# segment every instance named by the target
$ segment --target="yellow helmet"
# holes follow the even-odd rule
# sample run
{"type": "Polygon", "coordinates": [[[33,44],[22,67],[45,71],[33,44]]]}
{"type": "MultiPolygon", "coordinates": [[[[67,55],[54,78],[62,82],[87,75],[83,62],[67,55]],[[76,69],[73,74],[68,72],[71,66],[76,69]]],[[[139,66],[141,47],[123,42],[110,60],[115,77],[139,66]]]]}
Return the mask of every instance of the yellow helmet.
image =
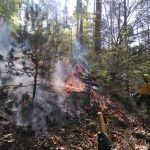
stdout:
{"type": "Polygon", "coordinates": [[[148,74],[144,74],[143,77],[144,77],[144,81],[147,83],[150,82],[150,75],[148,74]]]}

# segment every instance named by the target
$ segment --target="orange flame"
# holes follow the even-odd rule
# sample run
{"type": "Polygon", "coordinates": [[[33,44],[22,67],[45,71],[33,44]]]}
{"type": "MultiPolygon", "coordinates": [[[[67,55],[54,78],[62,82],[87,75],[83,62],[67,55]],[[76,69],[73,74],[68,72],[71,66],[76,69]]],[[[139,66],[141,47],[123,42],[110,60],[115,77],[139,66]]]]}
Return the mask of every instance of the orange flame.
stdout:
{"type": "Polygon", "coordinates": [[[87,91],[86,90],[86,84],[81,81],[81,80],[83,77],[85,73],[84,74],[84,70],[81,64],[77,64],[72,71],[68,77],[65,82],[64,88],[65,92],[69,94],[70,93],[74,91],[79,92],[87,91]]]}
{"type": "Polygon", "coordinates": [[[73,76],[69,76],[71,77],[66,81],[64,88],[64,90],[68,93],[70,93],[74,91],[78,92],[82,92],[86,90],[86,85],[81,81],[77,78],[73,76]]]}
{"type": "MultiPolygon", "coordinates": [[[[64,88],[65,92],[69,95],[70,93],[74,91],[79,92],[83,92],[87,90],[87,86],[82,80],[85,74],[85,71],[82,65],[80,64],[76,64],[75,66],[68,77],[65,82],[64,88]]],[[[106,103],[106,98],[104,96],[92,89],[90,91],[90,97],[94,102],[98,104],[102,111],[106,110],[108,109],[108,105],[111,105],[111,101],[109,100],[108,99],[106,103]]],[[[70,61],[67,61],[67,65],[69,62],[70,61]]]]}

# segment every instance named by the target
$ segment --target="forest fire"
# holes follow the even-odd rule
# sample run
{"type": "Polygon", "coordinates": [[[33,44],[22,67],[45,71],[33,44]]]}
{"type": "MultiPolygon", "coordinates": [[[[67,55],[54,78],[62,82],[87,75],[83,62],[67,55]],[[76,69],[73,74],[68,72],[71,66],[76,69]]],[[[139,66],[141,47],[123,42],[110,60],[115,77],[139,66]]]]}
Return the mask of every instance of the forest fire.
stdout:
{"type": "Polygon", "coordinates": [[[89,88],[89,92],[90,98],[91,100],[98,105],[101,111],[107,110],[108,108],[111,103],[110,99],[106,99],[105,96],[104,96],[99,93],[94,89],[93,89],[91,85],[89,85],[84,82],[83,81],[84,76],[86,75],[84,67],[80,64],[76,64],[71,72],[65,81],[64,90],[67,94],[68,95],[69,95],[73,92],[75,91],[76,92],[81,92],[88,91],[89,88]]]}
{"type": "Polygon", "coordinates": [[[67,94],[69,94],[74,91],[78,92],[82,92],[86,91],[87,87],[86,85],[82,80],[83,77],[85,73],[83,68],[81,64],[77,64],[72,71],[67,78],[65,82],[64,89],[67,94]]]}
{"type": "MultiPolygon", "coordinates": [[[[64,74],[65,78],[63,81],[61,85],[61,81],[60,79],[60,82],[57,82],[57,78],[53,81],[56,81],[58,87],[61,87],[61,90],[63,87],[63,93],[64,91],[66,95],[63,99],[70,98],[70,96],[74,96],[71,94],[74,92],[79,93],[83,93],[88,95],[88,97],[87,101],[89,101],[88,106],[85,105],[81,108],[85,108],[85,111],[90,110],[96,109],[96,113],[98,111],[104,112],[105,116],[106,125],[110,119],[114,117],[118,118],[118,120],[127,120],[127,118],[123,115],[121,111],[118,111],[119,106],[110,99],[105,96],[104,95],[98,86],[99,85],[100,85],[99,81],[94,81],[87,77],[86,67],[79,62],[75,64],[70,60],[68,59],[66,59],[60,63],[61,65],[56,67],[58,68],[62,71],[59,72],[58,70],[57,74],[58,74],[62,73],[62,77],[64,74]]],[[[75,106],[74,111],[77,111],[77,107],[75,106]]],[[[74,102],[71,100],[70,99],[70,103],[74,102]]],[[[58,91],[59,94],[62,91],[58,91]]],[[[78,101],[78,99],[74,100],[76,101],[78,101]]],[[[64,79],[64,78],[59,78],[62,79],[64,79]]]]}
{"type": "Polygon", "coordinates": [[[71,76],[67,81],[64,87],[65,92],[69,93],[68,94],[74,91],[78,92],[82,92],[86,90],[86,85],[83,83],[78,79],[73,76],[71,76]]]}
{"type": "Polygon", "coordinates": [[[1,0],[0,7],[0,150],[8,150],[27,149],[34,150],[43,149],[69,150],[92,149],[109,150],[113,149],[120,150],[148,150],[150,146],[150,132],[149,127],[150,117],[150,69],[149,65],[150,51],[150,0],[108,0],[110,1],[91,0],[1,0]],[[101,132],[98,132],[98,124],[101,132]],[[136,89],[143,84],[140,89],[136,89]]]}
{"type": "Polygon", "coordinates": [[[111,101],[106,99],[105,96],[99,94],[95,91],[92,89],[91,88],[90,94],[90,98],[99,105],[99,106],[102,112],[103,111],[108,109],[110,104],[111,104],[111,101]]]}

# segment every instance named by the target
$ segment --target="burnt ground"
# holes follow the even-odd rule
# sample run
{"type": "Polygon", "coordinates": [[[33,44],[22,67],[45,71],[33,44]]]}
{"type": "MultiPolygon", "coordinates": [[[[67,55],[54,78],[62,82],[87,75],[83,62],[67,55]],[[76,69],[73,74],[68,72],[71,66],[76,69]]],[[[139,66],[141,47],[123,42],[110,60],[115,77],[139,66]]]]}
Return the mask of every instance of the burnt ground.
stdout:
{"type": "MultiPolygon", "coordinates": [[[[0,150],[96,150],[98,145],[97,141],[98,125],[97,116],[84,115],[80,120],[69,121],[60,125],[60,124],[49,128],[49,130],[46,135],[42,134],[37,134],[30,129],[23,129],[14,125],[10,124],[6,118],[0,117],[0,150]]],[[[123,105],[117,104],[120,110],[125,116],[128,120],[120,120],[115,118],[113,114],[109,115],[109,120],[107,126],[107,132],[113,143],[115,150],[150,150],[150,129],[149,123],[145,124],[137,115],[126,110],[123,105]]]]}

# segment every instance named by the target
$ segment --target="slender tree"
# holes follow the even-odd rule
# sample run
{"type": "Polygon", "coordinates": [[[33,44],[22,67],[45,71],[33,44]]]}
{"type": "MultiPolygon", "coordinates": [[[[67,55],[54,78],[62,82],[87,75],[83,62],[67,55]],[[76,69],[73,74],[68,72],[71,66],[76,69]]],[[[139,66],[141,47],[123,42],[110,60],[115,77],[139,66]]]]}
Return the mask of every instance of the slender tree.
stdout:
{"type": "Polygon", "coordinates": [[[102,53],[101,52],[101,32],[102,18],[102,0],[96,0],[96,14],[95,18],[96,16],[95,21],[95,52],[98,54],[102,53]]]}
{"type": "Polygon", "coordinates": [[[82,0],[77,0],[76,10],[77,20],[77,24],[76,35],[77,39],[81,42],[79,43],[83,43],[83,6],[82,8],[83,5],[82,0]]]}

